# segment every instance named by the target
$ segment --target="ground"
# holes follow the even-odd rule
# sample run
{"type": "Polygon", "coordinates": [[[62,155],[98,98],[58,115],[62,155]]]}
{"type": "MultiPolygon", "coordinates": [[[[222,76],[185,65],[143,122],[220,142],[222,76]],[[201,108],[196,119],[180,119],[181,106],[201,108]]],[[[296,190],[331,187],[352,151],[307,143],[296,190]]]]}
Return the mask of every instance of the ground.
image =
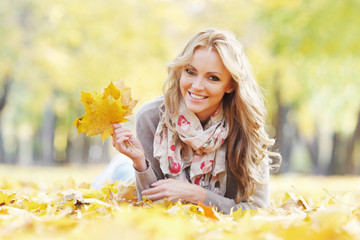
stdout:
{"type": "Polygon", "coordinates": [[[101,190],[93,190],[89,188],[91,182],[105,166],[77,166],[56,168],[48,167],[16,167],[1,165],[0,170],[0,239],[105,239],[109,238],[132,239],[302,239],[360,239],[360,177],[349,176],[327,177],[304,176],[300,175],[272,176],[271,183],[271,207],[267,209],[243,211],[236,211],[229,215],[222,214],[210,207],[166,202],[156,204],[148,202],[137,203],[134,184],[117,182],[113,184],[105,184],[101,190]]]}

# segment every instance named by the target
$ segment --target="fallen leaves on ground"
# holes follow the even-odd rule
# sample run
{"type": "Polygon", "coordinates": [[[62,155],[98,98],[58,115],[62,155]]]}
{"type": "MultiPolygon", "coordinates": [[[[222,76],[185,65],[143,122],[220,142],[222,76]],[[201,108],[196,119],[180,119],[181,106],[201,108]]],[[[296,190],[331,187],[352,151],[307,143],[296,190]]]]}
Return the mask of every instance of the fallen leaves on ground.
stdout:
{"type": "MultiPolygon", "coordinates": [[[[34,182],[22,182],[0,178],[0,239],[111,239],[115,238],[124,239],[325,239],[360,239],[360,193],[359,188],[355,188],[350,191],[329,188],[318,191],[326,179],[317,184],[315,179],[311,185],[305,187],[306,191],[297,190],[296,186],[291,187],[286,191],[276,191],[272,193],[271,207],[267,209],[250,210],[244,211],[238,210],[226,215],[209,206],[167,202],[153,203],[148,201],[138,202],[136,198],[136,191],[134,183],[124,182],[116,182],[112,184],[106,184],[99,190],[90,189],[87,183],[77,184],[73,177],[63,179],[63,185],[50,188],[44,188],[43,183],[34,182]]],[[[359,182],[359,178],[343,178],[350,183],[359,182]]],[[[278,177],[276,181],[280,182],[282,178],[278,177]]]]}
{"type": "Polygon", "coordinates": [[[84,105],[86,114],[81,117],[76,118],[73,124],[78,130],[78,133],[86,133],[87,135],[94,136],[100,133],[103,141],[109,137],[113,132],[113,123],[119,123],[127,121],[126,117],[132,114],[132,110],[138,101],[131,98],[131,89],[125,86],[123,82],[119,80],[115,83],[111,83],[104,89],[102,93],[94,92],[89,93],[87,92],[81,92],[81,102],[84,105]]]}

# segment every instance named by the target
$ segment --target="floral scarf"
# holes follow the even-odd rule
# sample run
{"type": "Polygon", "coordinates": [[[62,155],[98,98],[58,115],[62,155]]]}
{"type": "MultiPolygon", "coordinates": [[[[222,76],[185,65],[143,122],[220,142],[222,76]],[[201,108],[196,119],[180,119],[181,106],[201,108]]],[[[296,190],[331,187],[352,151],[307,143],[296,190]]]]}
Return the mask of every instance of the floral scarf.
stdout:
{"type": "Polygon", "coordinates": [[[156,131],[154,139],[154,156],[159,160],[161,169],[166,178],[172,178],[190,182],[199,185],[216,193],[221,195],[225,195],[226,187],[226,145],[224,142],[228,134],[229,129],[224,116],[222,107],[219,107],[217,111],[210,116],[210,118],[203,128],[200,121],[194,113],[188,110],[183,102],[181,102],[178,110],[178,114],[175,114],[171,117],[170,122],[177,132],[177,136],[171,131],[167,127],[162,116],[156,131]]]}

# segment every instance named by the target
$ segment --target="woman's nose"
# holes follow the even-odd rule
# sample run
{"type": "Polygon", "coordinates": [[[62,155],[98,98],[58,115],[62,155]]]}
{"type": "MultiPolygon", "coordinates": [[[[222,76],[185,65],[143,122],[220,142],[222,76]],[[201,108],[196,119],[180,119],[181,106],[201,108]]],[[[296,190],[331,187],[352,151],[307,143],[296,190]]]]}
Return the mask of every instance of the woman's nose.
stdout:
{"type": "Polygon", "coordinates": [[[201,90],[204,88],[204,78],[201,76],[196,76],[198,77],[194,78],[192,85],[193,90],[194,89],[201,90]]]}

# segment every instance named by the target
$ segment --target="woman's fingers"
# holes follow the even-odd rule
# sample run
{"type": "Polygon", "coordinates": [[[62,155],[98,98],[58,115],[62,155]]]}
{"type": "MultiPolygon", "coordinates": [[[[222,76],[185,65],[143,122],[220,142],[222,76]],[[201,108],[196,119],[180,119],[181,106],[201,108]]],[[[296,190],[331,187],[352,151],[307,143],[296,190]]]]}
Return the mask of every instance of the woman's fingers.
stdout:
{"type": "Polygon", "coordinates": [[[130,139],[133,135],[130,129],[124,127],[120,124],[113,124],[114,129],[113,134],[113,145],[116,145],[117,143],[122,144],[122,142],[130,139]]]}
{"type": "Polygon", "coordinates": [[[161,200],[165,198],[166,197],[162,194],[164,193],[158,192],[160,193],[147,194],[143,194],[143,196],[145,196],[150,200],[154,202],[155,201],[161,200]]]}
{"type": "MultiPolygon", "coordinates": [[[[149,200],[153,201],[157,201],[168,197],[165,190],[158,187],[154,187],[143,191],[142,194],[142,195],[147,197],[149,200]]],[[[170,200],[169,198],[168,200],[170,200]]]]}
{"type": "Polygon", "coordinates": [[[147,189],[142,192],[142,195],[146,196],[149,200],[154,201],[160,200],[165,198],[172,201],[175,200],[176,202],[179,198],[179,196],[178,195],[173,193],[174,192],[170,190],[174,187],[173,184],[175,183],[173,179],[164,179],[156,181],[152,185],[151,183],[151,188],[147,189]]]}
{"type": "Polygon", "coordinates": [[[170,182],[175,180],[172,179],[161,179],[151,184],[151,187],[155,187],[159,186],[163,184],[169,183],[170,182]]]}
{"type": "Polygon", "coordinates": [[[191,203],[204,202],[206,197],[207,191],[203,188],[197,185],[182,181],[173,179],[163,179],[155,182],[151,184],[151,188],[144,190],[141,194],[148,197],[149,200],[156,201],[165,198],[171,201],[177,201],[179,200],[189,202],[191,203]]]}
{"type": "Polygon", "coordinates": [[[147,189],[143,191],[142,190],[142,195],[147,195],[147,196],[156,194],[160,192],[162,192],[160,191],[162,190],[153,184],[155,183],[151,184],[152,188],[147,189]]]}
{"type": "Polygon", "coordinates": [[[143,151],[141,144],[138,139],[134,136],[132,131],[130,129],[123,126],[120,124],[116,123],[112,125],[114,129],[113,132],[113,145],[119,152],[124,154],[134,160],[138,160],[144,156],[143,151]]]}
{"type": "Polygon", "coordinates": [[[128,129],[127,129],[117,128],[119,129],[115,129],[113,134],[118,136],[119,135],[125,135],[132,136],[132,131],[128,129]]]}

